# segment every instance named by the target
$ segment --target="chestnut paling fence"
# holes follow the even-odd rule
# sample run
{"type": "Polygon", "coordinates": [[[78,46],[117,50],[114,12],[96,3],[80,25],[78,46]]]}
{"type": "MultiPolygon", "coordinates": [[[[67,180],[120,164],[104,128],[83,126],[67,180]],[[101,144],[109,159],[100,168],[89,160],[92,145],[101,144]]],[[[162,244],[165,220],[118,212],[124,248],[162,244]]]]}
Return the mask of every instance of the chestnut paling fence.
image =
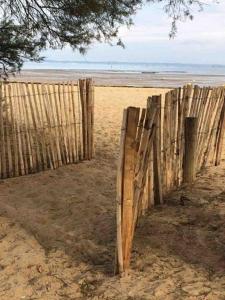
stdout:
{"type": "Polygon", "coordinates": [[[93,130],[94,100],[93,85],[91,79],[78,80],[78,83],[43,83],[21,82],[0,82],[0,178],[5,178],[29,174],[48,169],[54,169],[65,164],[76,163],[83,160],[91,159],[93,155],[93,130]]]}
{"type": "Polygon", "coordinates": [[[222,158],[224,145],[225,123],[225,88],[216,88],[212,89],[208,87],[201,88],[197,86],[189,85],[169,91],[164,97],[160,95],[147,98],[147,108],[142,109],[134,107],[129,107],[124,110],[121,134],[120,154],[119,158],[117,180],[117,236],[116,269],[119,273],[127,272],[130,266],[131,251],[135,230],[139,217],[144,214],[153,205],[162,204],[165,196],[184,182],[191,182],[194,178],[196,173],[206,166],[218,165],[222,158]]]}

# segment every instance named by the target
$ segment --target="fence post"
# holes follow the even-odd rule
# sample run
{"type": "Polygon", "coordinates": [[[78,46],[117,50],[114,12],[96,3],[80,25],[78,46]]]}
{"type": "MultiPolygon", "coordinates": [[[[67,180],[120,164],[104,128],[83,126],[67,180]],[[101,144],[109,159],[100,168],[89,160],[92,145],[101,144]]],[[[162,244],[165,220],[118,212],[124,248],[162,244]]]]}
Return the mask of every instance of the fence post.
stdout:
{"type": "Polygon", "coordinates": [[[162,188],[161,159],[161,96],[153,96],[152,99],[157,111],[156,124],[155,122],[156,128],[156,130],[155,135],[153,141],[153,164],[154,180],[154,201],[155,205],[158,205],[163,204],[162,188]]]}
{"type": "Polygon", "coordinates": [[[185,117],[184,130],[184,147],[183,170],[183,182],[188,183],[192,183],[194,180],[196,176],[196,155],[197,139],[198,119],[199,118],[193,117],[187,117],[186,119],[185,117]]]}

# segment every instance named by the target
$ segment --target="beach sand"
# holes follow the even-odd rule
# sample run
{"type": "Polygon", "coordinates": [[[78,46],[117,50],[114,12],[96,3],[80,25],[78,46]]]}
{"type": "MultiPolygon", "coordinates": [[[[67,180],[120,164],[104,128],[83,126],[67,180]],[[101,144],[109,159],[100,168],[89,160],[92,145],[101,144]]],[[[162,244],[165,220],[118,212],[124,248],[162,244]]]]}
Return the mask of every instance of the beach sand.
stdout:
{"type": "Polygon", "coordinates": [[[128,106],[145,106],[147,97],[154,94],[165,93],[167,89],[95,87],[95,143],[96,149],[95,160],[74,165],[64,166],[56,170],[0,181],[0,300],[36,299],[45,300],[72,299],[137,300],[172,299],[221,300],[225,298],[225,162],[219,167],[212,167],[199,177],[193,186],[175,192],[168,198],[165,206],[153,209],[142,220],[136,232],[132,260],[132,270],[129,277],[121,278],[113,275],[116,231],[115,207],[116,187],[116,168],[119,146],[120,129],[123,109],[128,106]],[[184,206],[180,205],[180,194],[188,198],[184,206]]]}

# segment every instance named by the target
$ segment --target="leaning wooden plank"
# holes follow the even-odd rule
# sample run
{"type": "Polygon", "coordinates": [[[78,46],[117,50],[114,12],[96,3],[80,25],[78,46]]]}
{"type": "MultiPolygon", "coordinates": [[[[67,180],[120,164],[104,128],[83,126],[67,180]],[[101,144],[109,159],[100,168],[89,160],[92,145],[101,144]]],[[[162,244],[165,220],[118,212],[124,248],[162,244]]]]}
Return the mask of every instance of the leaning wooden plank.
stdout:
{"type": "Polygon", "coordinates": [[[124,162],[124,173],[123,192],[123,196],[122,229],[123,248],[124,266],[124,270],[125,272],[129,269],[132,240],[133,212],[134,188],[135,165],[136,161],[135,162],[136,155],[135,140],[136,136],[139,117],[139,108],[129,107],[127,110],[127,121],[125,142],[124,149],[125,153],[124,162]]]}
{"type": "Polygon", "coordinates": [[[126,133],[127,117],[127,110],[125,109],[123,113],[123,118],[121,130],[120,144],[120,148],[118,164],[117,173],[117,191],[116,206],[117,228],[117,246],[116,261],[115,272],[120,274],[124,271],[123,267],[123,263],[122,234],[122,219],[123,197],[123,187],[124,165],[124,154],[125,156],[124,150],[126,133]]]}

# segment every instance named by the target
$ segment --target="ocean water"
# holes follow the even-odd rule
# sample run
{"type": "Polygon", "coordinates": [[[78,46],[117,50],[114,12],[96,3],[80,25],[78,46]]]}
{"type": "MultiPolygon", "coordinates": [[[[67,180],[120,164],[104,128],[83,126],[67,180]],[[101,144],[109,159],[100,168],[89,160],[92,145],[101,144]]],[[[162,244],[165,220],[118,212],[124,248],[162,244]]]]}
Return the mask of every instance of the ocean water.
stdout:
{"type": "Polygon", "coordinates": [[[65,70],[86,70],[106,72],[139,73],[179,74],[207,75],[220,76],[225,74],[225,65],[188,64],[170,63],[148,63],[142,62],[138,63],[120,62],[99,62],[77,61],[67,61],[69,60],[62,61],[46,60],[40,63],[29,62],[25,62],[24,69],[42,69],[65,70]]]}

